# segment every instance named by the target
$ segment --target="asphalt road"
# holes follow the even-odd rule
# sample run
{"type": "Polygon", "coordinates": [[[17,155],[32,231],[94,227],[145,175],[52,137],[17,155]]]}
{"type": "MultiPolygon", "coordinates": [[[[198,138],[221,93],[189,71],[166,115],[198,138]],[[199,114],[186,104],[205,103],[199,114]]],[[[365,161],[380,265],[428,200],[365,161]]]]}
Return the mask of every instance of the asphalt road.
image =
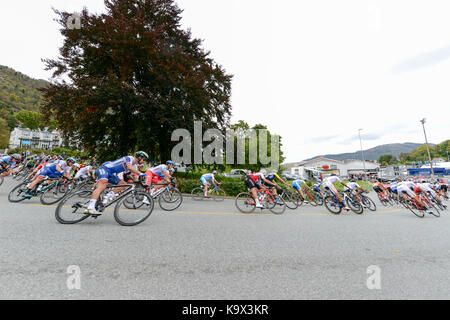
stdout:
{"type": "Polygon", "coordinates": [[[177,212],[165,213],[156,207],[149,219],[137,227],[123,227],[117,224],[111,214],[106,214],[96,220],[88,219],[78,225],[60,225],[54,218],[54,206],[42,206],[37,199],[17,204],[9,203],[6,196],[15,183],[8,180],[0,187],[0,299],[450,299],[450,212],[444,212],[440,218],[430,216],[420,219],[401,207],[379,207],[376,213],[331,215],[324,207],[315,208],[305,204],[297,210],[288,210],[282,215],[263,213],[246,215],[237,213],[232,200],[216,203],[212,201],[195,202],[186,197],[177,212]],[[72,282],[74,275],[71,270],[79,270],[79,281],[72,282]]]}

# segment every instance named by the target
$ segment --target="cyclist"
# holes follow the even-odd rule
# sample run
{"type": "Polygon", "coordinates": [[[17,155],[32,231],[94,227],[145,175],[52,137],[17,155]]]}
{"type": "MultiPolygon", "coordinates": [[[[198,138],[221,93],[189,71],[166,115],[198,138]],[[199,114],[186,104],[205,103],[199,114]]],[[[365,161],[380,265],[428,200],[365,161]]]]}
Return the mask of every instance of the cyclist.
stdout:
{"type": "Polygon", "coordinates": [[[428,196],[433,198],[435,200],[440,204],[444,206],[444,208],[446,208],[446,204],[442,204],[442,200],[438,197],[436,193],[433,189],[433,185],[431,183],[427,183],[427,181],[426,180],[422,180],[422,183],[418,184],[421,189],[424,193],[428,194],[428,196]]]}
{"type": "MultiPolygon", "coordinates": [[[[86,180],[93,176],[91,172],[95,170],[95,167],[90,165],[89,165],[79,168],[74,178],[75,181],[84,180],[86,180]]],[[[79,165],[78,166],[75,165],[77,168],[79,165]]]]}
{"type": "MultiPolygon", "coordinates": [[[[405,200],[407,196],[416,201],[422,208],[426,207],[425,203],[421,200],[419,196],[413,192],[412,188],[414,188],[413,185],[415,186],[415,184],[411,181],[404,181],[400,183],[399,182],[397,189],[398,194],[399,192],[399,196],[402,195],[402,199],[405,200]]],[[[432,211],[428,211],[428,213],[432,214],[432,211]]]]}
{"type": "MultiPolygon", "coordinates": [[[[305,185],[309,190],[309,188],[305,181],[301,179],[297,179],[292,182],[292,187],[300,194],[303,199],[306,199],[305,193],[304,194],[303,187],[301,186],[305,185]]],[[[306,200],[304,201],[307,202],[306,200]]]]}
{"type": "Polygon", "coordinates": [[[153,167],[147,170],[144,175],[146,175],[146,184],[149,185],[153,184],[153,188],[155,192],[156,191],[164,187],[164,183],[162,184],[159,182],[163,181],[166,183],[170,183],[171,172],[170,170],[174,167],[175,163],[173,161],[169,160],[165,162],[167,163],[166,164],[162,164],[155,167],[153,167]]]}
{"type": "Polygon", "coordinates": [[[210,184],[220,185],[220,184],[215,178],[216,174],[217,176],[217,171],[215,170],[211,173],[203,174],[200,179],[200,180],[204,187],[204,196],[205,198],[209,198],[211,197],[207,194],[208,188],[212,185],[210,184]],[[211,184],[208,182],[209,180],[211,183],[211,184]]]}
{"type": "Polygon", "coordinates": [[[70,173],[74,164],[75,164],[75,159],[71,157],[66,160],[68,161],[60,160],[56,161],[56,162],[45,165],[43,169],[42,168],[40,172],[27,187],[27,191],[24,195],[25,198],[31,198],[33,195],[34,188],[47,177],[50,178],[55,178],[63,176],[67,177],[67,179],[72,180],[70,173]]]}
{"type": "Polygon", "coordinates": [[[118,159],[114,161],[109,161],[104,163],[98,168],[96,172],[97,180],[95,184],[95,189],[92,194],[91,199],[86,210],[84,210],[84,214],[89,214],[100,215],[101,213],[96,210],[96,205],[97,201],[101,194],[107,187],[108,183],[116,185],[126,184],[122,181],[116,175],[122,172],[130,172],[134,173],[139,176],[145,175],[137,170],[134,165],[142,163],[149,158],[148,154],[142,151],[137,151],[135,157],[131,156],[126,156],[118,159]]]}
{"type": "Polygon", "coordinates": [[[282,183],[285,185],[288,185],[288,183],[284,181],[281,177],[279,177],[277,173],[278,173],[277,170],[273,170],[272,173],[266,176],[266,179],[272,183],[273,184],[269,184],[265,182],[264,181],[264,185],[269,188],[270,188],[271,191],[275,196],[277,200],[278,203],[279,201],[279,200],[276,187],[280,187],[279,186],[275,180],[276,179],[277,179],[282,183]]]}
{"type": "Polygon", "coordinates": [[[343,202],[343,198],[342,197],[338,191],[334,183],[340,183],[342,186],[347,187],[347,185],[334,173],[330,175],[332,176],[327,177],[324,182],[323,185],[324,189],[328,189],[338,200],[343,206],[343,209],[347,211],[350,209],[348,208],[347,208],[343,202]]]}
{"type": "Polygon", "coordinates": [[[314,184],[312,189],[320,195],[323,200],[325,198],[323,189],[322,184],[322,180],[321,178],[317,178],[316,183],[314,184]]]}
{"type": "Polygon", "coordinates": [[[21,160],[21,156],[18,154],[14,154],[10,156],[5,156],[0,158],[0,173],[1,171],[0,177],[4,177],[10,175],[12,172],[12,168],[14,168],[21,160]]]}
{"type": "Polygon", "coordinates": [[[397,180],[390,183],[389,185],[389,189],[388,189],[392,194],[393,196],[397,198],[398,201],[399,197],[399,194],[397,189],[399,184],[401,181],[401,179],[397,179],[397,180]]]}
{"type": "Polygon", "coordinates": [[[439,180],[441,181],[437,181],[436,186],[437,184],[437,189],[439,192],[439,194],[443,196],[447,199],[448,197],[448,185],[449,184],[445,183],[444,179],[439,180]]]}
{"type": "Polygon", "coordinates": [[[387,191],[385,187],[380,181],[379,179],[377,180],[373,179],[372,182],[373,190],[378,194],[382,196],[382,198],[384,198],[386,197],[386,193],[387,191]]]}
{"type": "MultiPolygon", "coordinates": [[[[360,197],[359,198],[359,194],[364,192],[364,190],[354,179],[350,179],[347,184],[345,188],[344,187],[344,192],[350,191],[353,195],[354,194],[359,202],[362,203],[362,201],[360,197]]],[[[366,206],[364,205],[363,205],[364,207],[366,206]]]]}
{"type": "Polygon", "coordinates": [[[260,189],[265,189],[265,186],[262,185],[263,181],[264,182],[268,183],[269,185],[274,183],[272,183],[266,179],[266,170],[262,169],[259,171],[261,172],[248,174],[245,179],[245,184],[248,189],[249,189],[256,204],[256,208],[265,208],[261,204],[258,198],[257,191],[260,189]]]}

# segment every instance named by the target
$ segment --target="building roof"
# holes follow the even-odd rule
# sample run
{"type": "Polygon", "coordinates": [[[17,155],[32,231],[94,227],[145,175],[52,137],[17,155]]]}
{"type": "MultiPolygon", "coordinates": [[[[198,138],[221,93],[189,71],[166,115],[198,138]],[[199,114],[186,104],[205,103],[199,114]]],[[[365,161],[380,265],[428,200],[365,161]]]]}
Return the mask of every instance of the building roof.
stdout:
{"type": "Polygon", "coordinates": [[[335,163],[344,164],[344,162],[336,160],[323,157],[317,157],[308,161],[305,161],[299,164],[300,165],[307,165],[307,164],[316,162],[321,161],[333,162],[335,163]]]}

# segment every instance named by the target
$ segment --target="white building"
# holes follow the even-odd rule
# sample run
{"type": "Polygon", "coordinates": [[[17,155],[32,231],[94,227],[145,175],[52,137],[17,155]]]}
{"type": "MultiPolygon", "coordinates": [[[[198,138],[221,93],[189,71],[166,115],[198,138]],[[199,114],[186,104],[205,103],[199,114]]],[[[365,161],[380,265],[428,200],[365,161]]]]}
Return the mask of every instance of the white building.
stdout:
{"type": "Polygon", "coordinates": [[[38,129],[36,130],[32,130],[25,128],[20,127],[16,127],[10,134],[10,139],[9,148],[11,149],[20,147],[29,148],[33,148],[50,150],[62,146],[63,140],[61,134],[56,130],[50,130],[46,129],[42,130],[38,129]]]}
{"type": "Polygon", "coordinates": [[[376,174],[378,171],[380,166],[376,163],[371,161],[354,160],[348,161],[340,161],[332,159],[322,157],[318,157],[311,160],[298,163],[298,165],[290,168],[290,172],[293,174],[298,175],[301,170],[300,167],[306,167],[315,169],[327,174],[335,173],[340,176],[357,175],[362,175],[364,172],[364,167],[367,174],[376,174]]]}

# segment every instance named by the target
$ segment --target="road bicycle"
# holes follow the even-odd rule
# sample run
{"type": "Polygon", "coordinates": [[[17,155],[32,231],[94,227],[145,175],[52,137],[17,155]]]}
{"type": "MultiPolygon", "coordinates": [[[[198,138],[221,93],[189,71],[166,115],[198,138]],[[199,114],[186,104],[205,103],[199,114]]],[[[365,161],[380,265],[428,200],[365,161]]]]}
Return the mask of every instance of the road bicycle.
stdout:
{"type": "MultiPolygon", "coordinates": [[[[264,207],[260,209],[266,209],[270,210],[274,214],[283,214],[286,208],[286,204],[284,200],[280,197],[275,197],[269,189],[261,189],[257,191],[257,196],[261,205],[264,207]]],[[[243,213],[251,213],[255,210],[256,206],[256,202],[253,197],[252,193],[249,191],[247,192],[243,192],[237,195],[235,199],[235,205],[238,210],[243,213]]]]}
{"type": "Polygon", "coordinates": [[[376,211],[377,208],[375,202],[369,197],[364,194],[367,194],[368,192],[364,190],[358,194],[361,201],[358,201],[358,200],[355,194],[355,196],[353,199],[361,204],[363,208],[366,208],[370,210],[371,211],[376,211]]]}
{"type": "MultiPolygon", "coordinates": [[[[210,185],[214,188],[208,188],[207,195],[212,199],[219,202],[224,200],[226,196],[226,192],[222,189],[221,189],[219,185],[214,184],[210,185]]],[[[200,186],[193,189],[191,193],[192,199],[198,201],[200,201],[204,199],[208,199],[204,196],[204,187],[205,186],[201,185],[200,186]]]]}
{"type": "Polygon", "coordinates": [[[391,197],[387,196],[384,192],[377,192],[378,198],[382,205],[384,206],[391,205],[391,206],[394,205],[394,201],[389,198],[391,197]]]}
{"type": "Polygon", "coordinates": [[[440,213],[436,206],[434,206],[432,202],[430,202],[426,199],[418,195],[418,197],[425,205],[426,206],[422,206],[417,200],[410,197],[405,193],[404,193],[400,200],[400,202],[404,207],[408,209],[415,215],[420,218],[424,218],[425,214],[425,212],[428,212],[436,217],[440,217],[440,213]]]}
{"type": "MultiPolygon", "coordinates": [[[[66,194],[66,192],[60,192],[59,187],[62,182],[62,178],[46,178],[36,185],[34,189],[31,192],[32,197],[40,196],[40,202],[44,205],[51,205],[56,203],[60,201],[66,194]]],[[[30,181],[26,180],[12,189],[8,195],[8,200],[13,203],[17,203],[29,198],[24,196],[28,188],[30,181]]]]}
{"type": "Polygon", "coordinates": [[[312,205],[312,206],[316,206],[320,205],[318,203],[317,195],[314,194],[307,189],[303,190],[306,198],[303,198],[299,193],[299,199],[298,201],[300,207],[305,201],[312,205]]]}
{"type": "MultiPolygon", "coordinates": [[[[149,186],[140,184],[138,188],[142,191],[148,193],[152,198],[155,202],[157,200],[160,207],[162,209],[165,211],[171,211],[175,210],[182,204],[183,198],[182,193],[178,190],[175,177],[171,177],[170,182],[166,183],[162,183],[152,184],[149,186]],[[165,187],[157,189],[153,189],[156,185],[165,187]]],[[[133,208],[132,199],[130,198],[123,203],[127,208],[130,204],[133,208]]]]}
{"type": "MultiPolygon", "coordinates": [[[[4,168],[0,166],[0,175],[5,172],[8,170],[6,169],[4,169],[4,168]]],[[[4,178],[5,177],[0,176],[0,186],[3,184],[4,178]]]]}
{"type": "MultiPolygon", "coordinates": [[[[100,194],[95,207],[97,211],[101,213],[105,212],[108,207],[114,206],[114,218],[116,222],[123,226],[135,226],[145,221],[151,214],[154,208],[154,199],[146,192],[142,191],[142,186],[141,182],[134,182],[130,184],[116,185],[108,185],[106,189],[100,194]],[[112,198],[109,195],[119,188],[120,190],[117,195],[112,198]]],[[[55,213],[55,217],[58,222],[62,224],[76,224],[90,217],[97,219],[99,215],[95,214],[88,214],[84,213],[88,206],[93,190],[80,190],[69,194],[62,199],[56,208],[55,213]]]]}
{"type": "Polygon", "coordinates": [[[357,214],[362,214],[363,212],[363,206],[355,199],[354,199],[345,193],[340,193],[343,197],[343,202],[340,202],[336,196],[331,192],[330,191],[330,195],[327,195],[324,200],[324,204],[328,211],[329,211],[334,214],[339,214],[341,213],[345,203],[348,208],[352,211],[357,214]]]}
{"type": "Polygon", "coordinates": [[[291,192],[291,191],[284,188],[281,189],[281,193],[279,196],[285,203],[287,208],[291,209],[292,210],[297,209],[299,206],[300,195],[299,194],[295,192],[291,192]]]}

